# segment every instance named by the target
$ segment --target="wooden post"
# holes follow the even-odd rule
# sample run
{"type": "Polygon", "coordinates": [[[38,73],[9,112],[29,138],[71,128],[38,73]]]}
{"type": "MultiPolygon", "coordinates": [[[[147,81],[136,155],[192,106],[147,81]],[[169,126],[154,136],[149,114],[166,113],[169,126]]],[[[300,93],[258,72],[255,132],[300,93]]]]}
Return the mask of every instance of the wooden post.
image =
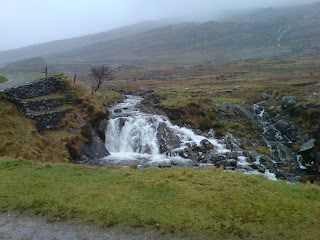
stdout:
{"type": "Polygon", "coordinates": [[[77,74],[74,74],[74,83],[76,80],[77,74]]]}
{"type": "Polygon", "coordinates": [[[48,72],[48,68],[46,66],[45,71],[45,75],[47,78],[48,72]]]}

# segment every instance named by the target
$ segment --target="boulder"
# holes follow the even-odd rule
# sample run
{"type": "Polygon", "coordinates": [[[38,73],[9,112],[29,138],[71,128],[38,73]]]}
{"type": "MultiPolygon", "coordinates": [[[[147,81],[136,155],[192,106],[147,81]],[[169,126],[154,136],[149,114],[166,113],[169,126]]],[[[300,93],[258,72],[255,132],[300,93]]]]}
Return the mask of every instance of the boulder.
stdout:
{"type": "Polygon", "coordinates": [[[167,126],[164,122],[160,122],[157,129],[157,136],[158,142],[161,147],[160,149],[161,153],[169,151],[179,147],[181,142],[179,138],[173,130],[167,126]]]}
{"type": "Polygon", "coordinates": [[[311,150],[315,147],[315,144],[316,140],[314,139],[312,139],[302,145],[300,148],[299,152],[303,152],[311,150]]]}
{"type": "Polygon", "coordinates": [[[285,133],[288,128],[289,128],[290,124],[286,121],[282,119],[278,120],[278,121],[274,123],[274,127],[280,131],[284,133],[285,133]]]}
{"type": "Polygon", "coordinates": [[[287,108],[295,105],[296,103],[297,105],[296,98],[293,96],[286,96],[282,98],[283,106],[285,108],[287,108]]]}
{"type": "Polygon", "coordinates": [[[81,147],[80,148],[80,161],[84,163],[89,163],[92,165],[96,165],[95,162],[100,162],[100,158],[101,159],[109,155],[111,155],[110,154],[102,140],[96,135],[94,131],[92,131],[92,141],[89,143],[83,143],[81,147]]]}
{"type": "Polygon", "coordinates": [[[200,142],[203,147],[207,150],[211,150],[215,147],[208,141],[210,140],[204,139],[200,142]]]}
{"type": "Polygon", "coordinates": [[[232,135],[231,133],[227,132],[224,137],[224,140],[227,147],[229,149],[232,151],[241,151],[240,146],[239,148],[240,143],[239,139],[232,135]]]}

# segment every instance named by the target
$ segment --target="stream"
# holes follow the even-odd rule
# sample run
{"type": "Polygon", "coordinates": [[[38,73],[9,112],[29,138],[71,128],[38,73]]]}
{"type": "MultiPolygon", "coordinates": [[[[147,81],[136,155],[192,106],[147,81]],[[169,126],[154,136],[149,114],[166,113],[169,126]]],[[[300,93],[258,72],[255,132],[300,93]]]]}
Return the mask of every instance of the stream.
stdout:
{"type": "Polygon", "coordinates": [[[207,139],[214,147],[217,152],[224,153],[229,151],[224,145],[219,143],[216,139],[208,139],[196,134],[191,130],[184,127],[180,127],[172,124],[169,119],[164,116],[158,115],[148,114],[140,111],[138,107],[143,99],[142,97],[128,95],[125,101],[116,105],[110,109],[111,115],[106,132],[106,148],[110,151],[111,155],[105,158],[110,163],[122,165],[128,165],[135,163],[141,166],[166,166],[170,165],[191,166],[192,164],[190,159],[185,159],[178,155],[178,152],[191,144],[195,144],[199,145],[203,139],[207,139]]]}
{"type": "MultiPolygon", "coordinates": [[[[172,124],[168,118],[164,116],[145,113],[140,110],[139,106],[143,99],[143,97],[128,95],[124,102],[118,104],[109,109],[111,116],[106,131],[106,147],[111,154],[103,159],[110,164],[125,166],[129,166],[134,163],[140,168],[151,166],[168,167],[173,166],[188,166],[192,167],[215,166],[224,166],[225,169],[232,170],[239,170],[247,174],[260,173],[257,169],[252,169],[246,157],[239,150],[236,154],[227,148],[223,140],[212,137],[206,137],[196,134],[193,130],[172,124]]],[[[267,168],[263,172],[268,178],[275,179],[275,174],[271,173],[267,168]]]]}

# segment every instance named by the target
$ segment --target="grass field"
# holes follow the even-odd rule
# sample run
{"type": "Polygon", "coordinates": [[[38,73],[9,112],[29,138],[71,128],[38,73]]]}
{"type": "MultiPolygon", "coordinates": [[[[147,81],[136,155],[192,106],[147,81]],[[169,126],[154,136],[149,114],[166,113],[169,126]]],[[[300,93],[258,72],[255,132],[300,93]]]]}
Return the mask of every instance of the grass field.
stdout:
{"type": "Polygon", "coordinates": [[[78,218],[104,226],[120,228],[130,227],[139,231],[156,230],[159,234],[168,233],[173,233],[177,236],[186,236],[202,239],[222,238],[235,239],[319,239],[320,197],[320,186],[298,184],[294,185],[279,181],[272,181],[261,176],[227,172],[214,168],[198,169],[176,168],[166,169],[150,168],[141,170],[126,168],[96,168],[64,164],[48,164],[4,157],[0,160],[0,177],[1,181],[0,190],[0,210],[4,211],[16,209],[30,213],[45,214],[53,220],[78,218]]]}

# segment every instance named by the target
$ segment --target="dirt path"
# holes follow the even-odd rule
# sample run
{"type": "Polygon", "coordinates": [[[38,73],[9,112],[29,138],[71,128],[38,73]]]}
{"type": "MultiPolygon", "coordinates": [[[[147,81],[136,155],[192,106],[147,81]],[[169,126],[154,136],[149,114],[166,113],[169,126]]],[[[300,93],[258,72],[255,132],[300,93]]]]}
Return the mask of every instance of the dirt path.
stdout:
{"type": "Polygon", "coordinates": [[[49,222],[43,217],[21,214],[14,212],[8,212],[4,213],[0,213],[0,240],[44,240],[42,239],[50,240],[61,240],[68,239],[66,240],[103,239],[110,239],[119,240],[125,239],[132,240],[155,239],[172,239],[172,237],[164,237],[159,238],[151,235],[151,234],[124,232],[126,233],[121,233],[118,231],[99,227],[95,225],[86,224],[76,221],[69,221],[49,222]]]}

